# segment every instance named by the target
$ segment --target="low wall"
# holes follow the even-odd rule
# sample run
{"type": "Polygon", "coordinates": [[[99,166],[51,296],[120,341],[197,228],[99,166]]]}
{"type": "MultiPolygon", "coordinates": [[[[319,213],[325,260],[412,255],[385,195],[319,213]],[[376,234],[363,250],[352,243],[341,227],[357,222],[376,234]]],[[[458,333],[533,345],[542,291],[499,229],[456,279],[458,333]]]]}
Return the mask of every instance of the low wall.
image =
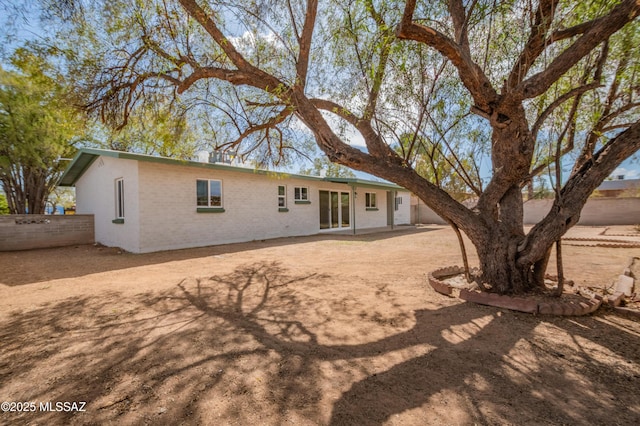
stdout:
{"type": "Polygon", "coordinates": [[[421,201],[417,204],[411,205],[411,224],[416,224],[420,223],[425,224],[448,224],[446,222],[425,204],[421,201]]]}
{"type": "Polygon", "coordinates": [[[38,248],[56,247],[80,244],[94,243],[94,215],[0,215],[0,251],[24,250],[38,248]]]}
{"type": "MultiPolygon", "coordinates": [[[[640,224],[640,198],[592,198],[588,200],[583,209],[578,224],[589,226],[624,225],[633,225],[640,224]]],[[[524,224],[535,224],[542,220],[548,213],[553,203],[552,199],[545,199],[541,200],[531,200],[524,203],[524,224]]],[[[443,224],[447,224],[443,219],[438,216],[428,207],[423,203],[411,205],[411,219],[413,224],[420,223],[443,224]]]]}
{"type": "MultiPolygon", "coordinates": [[[[640,198],[590,198],[585,205],[582,210],[578,224],[590,226],[615,225],[633,225],[640,224],[640,198]]],[[[525,224],[534,224],[540,221],[549,212],[554,200],[529,200],[524,205],[524,220],[525,224]]]]}

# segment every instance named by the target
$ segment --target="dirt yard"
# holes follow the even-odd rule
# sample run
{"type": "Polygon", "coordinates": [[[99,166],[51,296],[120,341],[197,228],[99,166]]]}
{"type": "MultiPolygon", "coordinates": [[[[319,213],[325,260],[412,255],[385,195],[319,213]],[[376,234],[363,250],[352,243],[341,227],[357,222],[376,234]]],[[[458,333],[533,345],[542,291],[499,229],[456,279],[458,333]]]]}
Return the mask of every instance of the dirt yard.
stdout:
{"type": "MultiPolygon", "coordinates": [[[[443,227],[432,226],[361,236],[314,236],[140,255],[122,253],[117,249],[88,246],[18,252],[0,253],[0,400],[24,403],[7,407],[29,412],[0,412],[0,424],[251,425],[435,425],[508,424],[527,425],[564,424],[637,425],[640,418],[640,320],[604,308],[588,317],[535,316],[467,303],[437,294],[426,284],[425,273],[442,266],[461,264],[454,233],[443,227]]],[[[591,247],[565,245],[565,275],[579,285],[610,286],[632,256],[640,257],[640,249],[591,247]]],[[[574,235],[595,235],[603,229],[577,228],[574,235]]]]}

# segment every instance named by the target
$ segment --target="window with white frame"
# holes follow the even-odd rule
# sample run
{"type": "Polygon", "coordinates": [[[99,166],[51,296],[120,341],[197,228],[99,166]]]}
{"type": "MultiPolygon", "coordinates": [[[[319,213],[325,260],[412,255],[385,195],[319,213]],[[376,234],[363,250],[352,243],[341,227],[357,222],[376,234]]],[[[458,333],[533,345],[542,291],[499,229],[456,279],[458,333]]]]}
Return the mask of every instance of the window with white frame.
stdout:
{"type": "Polygon", "coordinates": [[[365,192],[365,207],[373,209],[378,207],[377,206],[376,193],[367,192],[366,194],[365,192]]]}
{"type": "Polygon", "coordinates": [[[124,219],[125,215],[124,204],[124,179],[120,178],[115,180],[115,197],[116,219],[124,219]]]}
{"type": "Polygon", "coordinates": [[[294,190],[294,201],[296,201],[301,202],[299,201],[305,202],[309,201],[308,194],[308,188],[306,187],[295,187],[294,190]]]}
{"type": "Polygon", "coordinates": [[[399,206],[401,205],[403,200],[401,196],[397,196],[396,198],[395,196],[395,211],[397,211],[399,210],[399,206]]]}
{"type": "Polygon", "coordinates": [[[222,182],[219,180],[211,180],[197,179],[197,207],[208,207],[221,208],[223,207],[222,190],[222,182]]]}
{"type": "Polygon", "coordinates": [[[287,205],[286,192],[286,186],[282,185],[281,185],[279,186],[278,187],[278,207],[281,209],[286,209],[287,205]]]}

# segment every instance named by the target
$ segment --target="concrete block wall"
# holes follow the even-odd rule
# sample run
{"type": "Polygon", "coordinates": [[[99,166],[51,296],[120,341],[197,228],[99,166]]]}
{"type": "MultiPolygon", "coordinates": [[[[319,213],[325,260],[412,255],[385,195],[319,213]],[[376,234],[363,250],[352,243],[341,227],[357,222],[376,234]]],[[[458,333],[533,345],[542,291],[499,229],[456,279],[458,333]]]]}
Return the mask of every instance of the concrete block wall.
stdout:
{"type": "Polygon", "coordinates": [[[343,184],[330,183],[319,180],[269,175],[191,167],[180,167],[149,162],[139,162],[140,193],[139,198],[140,220],[140,248],[122,247],[127,250],[144,252],[258,240],[289,236],[310,235],[319,232],[319,190],[330,190],[350,193],[352,188],[343,184]],[[224,213],[198,213],[196,203],[196,179],[216,179],[222,182],[224,213]],[[294,198],[294,187],[308,187],[309,204],[296,204],[294,198]],[[279,185],[285,185],[288,211],[280,212],[278,205],[278,189],[279,185]]]}
{"type": "MultiPolygon", "coordinates": [[[[349,184],[329,182],[319,178],[290,175],[255,173],[252,169],[242,170],[221,167],[213,168],[189,164],[180,165],[149,161],[139,161],[101,156],[85,172],[76,184],[77,213],[95,214],[95,241],[110,246],[117,246],[131,252],[140,253],[293,236],[307,235],[351,229],[355,224],[357,229],[387,226],[387,190],[353,187],[349,184]],[[349,194],[351,206],[348,210],[350,217],[349,226],[320,230],[320,208],[319,192],[325,190],[349,194]],[[198,179],[214,179],[222,182],[223,209],[198,209],[196,197],[196,183],[198,179]],[[123,178],[125,193],[124,200],[125,218],[115,220],[115,180],[123,178]],[[365,192],[377,193],[378,211],[367,211],[365,207],[365,192]],[[294,197],[295,187],[307,187],[308,199],[306,203],[296,203],[294,197]],[[286,210],[278,207],[278,186],[286,187],[286,210]]],[[[409,219],[409,193],[401,192],[404,201],[396,212],[396,224],[407,224],[409,219]]]]}
{"type": "Polygon", "coordinates": [[[394,212],[396,225],[406,225],[411,223],[411,198],[409,192],[398,192],[396,197],[401,198],[401,202],[398,206],[398,210],[394,212]]]}
{"type": "MultiPolygon", "coordinates": [[[[592,198],[587,201],[582,211],[578,224],[588,226],[627,225],[633,225],[640,224],[640,198],[592,198]]],[[[549,212],[553,203],[553,199],[543,199],[541,200],[531,200],[524,203],[524,223],[530,225],[540,222],[549,212]]],[[[412,197],[411,216],[411,223],[445,224],[447,223],[421,201],[418,204],[417,197],[412,197]]]]}
{"type": "MultiPolygon", "coordinates": [[[[578,224],[588,226],[625,225],[635,225],[640,223],[640,198],[590,198],[587,202],[582,210],[578,224]]],[[[553,204],[553,200],[533,200],[527,201],[524,205],[524,224],[534,224],[540,221],[550,210],[553,204]]]]}
{"type": "MultiPolygon", "coordinates": [[[[149,162],[139,162],[139,187],[144,188],[139,194],[140,245],[135,248],[123,247],[124,249],[139,252],[173,249],[266,239],[290,236],[311,235],[320,232],[319,191],[324,190],[349,193],[353,204],[352,188],[348,185],[323,181],[319,179],[306,179],[290,176],[267,175],[184,166],[180,167],[149,162]],[[222,182],[224,213],[198,213],[196,203],[196,179],[216,179],[222,182]],[[309,203],[296,204],[294,198],[294,187],[307,187],[309,203]],[[286,186],[287,211],[281,211],[278,207],[278,186],[286,186]]],[[[385,227],[387,223],[386,190],[356,188],[355,209],[349,208],[351,226],[355,223],[357,228],[385,227]],[[366,211],[364,192],[376,192],[379,211],[366,211]]],[[[397,224],[409,223],[409,194],[402,192],[406,199],[400,207],[402,214],[397,224]]],[[[325,232],[349,229],[345,228],[336,228],[325,232]]]]}
{"type": "Polygon", "coordinates": [[[439,216],[421,200],[420,200],[415,196],[411,194],[411,205],[410,220],[412,224],[439,224],[443,225],[448,223],[439,216]]]}
{"type": "Polygon", "coordinates": [[[356,190],[356,198],[355,202],[356,214],[356,225],[357,229],[383,227],[387,226],[387,191],[383,190],[358,187],[356,190]],[[366,193],[375,193],[376,195],[377,210],[366,210],[366,193]]]}
{"type": "Polygon", "coordinates": [[[0,220],[0,251],[25,250],[39,248],[58,247],[79,244],[88,244],[94,242],[94,215],[1,215],[0,220]]]}
{"type": "Polygon", "coordinates": [[[92,214],[95,218],[95,237],[96,241],[107,246],[118,246],[133,252],[139,252],[138,162],[131,160],[100,157],[85,172],[76,184],[76,213],[81,214],[92,214]],[[115,181],[121,177],[124,181],[125,218],[124,223],[113,223],[116,215],[115,197],[115,181]]]}

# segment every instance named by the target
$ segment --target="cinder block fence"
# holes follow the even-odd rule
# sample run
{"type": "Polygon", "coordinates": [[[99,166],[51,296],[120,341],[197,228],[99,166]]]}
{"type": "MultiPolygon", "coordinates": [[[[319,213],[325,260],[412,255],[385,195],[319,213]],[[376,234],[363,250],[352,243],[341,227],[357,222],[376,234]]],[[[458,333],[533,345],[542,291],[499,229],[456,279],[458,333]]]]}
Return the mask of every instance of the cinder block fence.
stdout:
{"type": "Polygon", "coordinates": [[[0,215],[0,251],[24,250],[38,248],[58,247],[79,244],[89,244],[95,242],[94,231],[94,215],[0,215]]]}
{"type": "MultiPolygon", "coordinates": [[[[578,225],[590,226],[633,225],[640,224],[640,198],[590,198],[582,210],[578,225]]],[[[553,199],[542,199],[540,200],[531,200],[524,203],[524,224],[535,224],[542,220],[549,212],[553,203],[553,199]]],[[[437,215],[420,200],[413,198],[411,209],[411,223],[442,224],[448,223],[437,215]]]]}

